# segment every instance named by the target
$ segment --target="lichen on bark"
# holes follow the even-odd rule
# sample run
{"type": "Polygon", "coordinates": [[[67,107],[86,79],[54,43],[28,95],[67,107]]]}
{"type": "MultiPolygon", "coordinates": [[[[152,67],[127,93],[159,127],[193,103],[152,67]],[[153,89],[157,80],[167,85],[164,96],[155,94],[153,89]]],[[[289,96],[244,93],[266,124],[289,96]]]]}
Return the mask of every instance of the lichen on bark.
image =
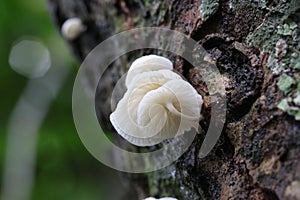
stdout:
{"type": "Polygon", "coordinates": [[[280,1],[270,8],[270,12],[266,15],[265,20],[254,32],[248,35],[247,40],[248,44],[254,45],[259,48],[262,53],[268,57],[267,59],[266,66],[275,74],[279,76],[279,80],[277,85],[284,93],[284,97],[278,107],[286,112],[290,115],[294,116],[296,120],[300,120],[300,106],[293,101],[299,97],[300,85],[300,68],[298,67],[300,59],[300,38],[299,19],[300,17],[297,9],[299,9],[300,3],[295,0],[290,1],[280,1]],[[286,106],[282,106],[285,102],[286,106]]]}

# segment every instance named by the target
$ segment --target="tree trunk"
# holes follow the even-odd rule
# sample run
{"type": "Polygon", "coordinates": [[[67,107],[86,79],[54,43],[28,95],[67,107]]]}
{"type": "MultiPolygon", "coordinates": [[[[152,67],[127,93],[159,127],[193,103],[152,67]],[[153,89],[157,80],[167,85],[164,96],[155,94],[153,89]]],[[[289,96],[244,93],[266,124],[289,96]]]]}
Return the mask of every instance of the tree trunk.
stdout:
{"type": "MultiPolygon", "coordinates": [[[[198,135],[189,149],[181,158],[168,167],[151,173],[141,174],[126,174],[126,178],[135,189],[132,193],[137,200],[149,196],[160,197],[169,196],[181,199],[294,199],[300,199],[300,52],[300,25],[299,0],[289,0],[275,1],[269,0],[179,0],[114,0],[110,1],[100,0],[48,0],[49,9],[59,31],[67,19],[77,17],[81,19],[87,28],[77,39],[68,42],[72,50],[79,61],[83,61],[89,52],[102,41],[115,33],[137,27],[165,27],[182,32],[200,43],[211,56],[222,75],[226,80],[227,111],[226,124],[218,143],[206,158],[199,158],[198,153],[205,136],[205,131],[198,135]]],[[[125,65],[114,64],[105,74],[103,79],[105,87],[99,88],[103,97],[97,97],[101,103],[96,104],[100,122],[111,128],[109,124],[110,104],[109,96],[112,90],[115,80],[125,72],[125,65]]],[[[206,100],[205,87],[201,87],[201,76],[190,66],[184,61],[179,59],[175,66],[206,100]]],[[[210,118],[205,117],[200,126],[205,130],[210,118]]],[[[209,116],[209,103],[204,102],[203,112],[209,116]]],[[[125,56],[126,63],[130,63],[132,56],[125,56]]]]}

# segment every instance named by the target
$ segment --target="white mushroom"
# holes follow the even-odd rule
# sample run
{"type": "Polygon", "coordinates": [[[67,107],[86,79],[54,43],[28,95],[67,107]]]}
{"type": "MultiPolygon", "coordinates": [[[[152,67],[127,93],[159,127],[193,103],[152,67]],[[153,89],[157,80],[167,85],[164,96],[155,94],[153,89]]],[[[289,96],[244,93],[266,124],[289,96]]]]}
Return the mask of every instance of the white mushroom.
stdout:
{"type": "Polygon", "coordinates": [[[132,64],[127,74],[126,81],[126,86],[129,87],[129,86],[134,79],[135,76],[143,72],[152,71],[163,70],[161,69],[169,70],[173,70],[173,66],[171,61],[168,59],[160,56],[152,55],[147,55],[149,56],[144,56],[135,60],[132,64]]]}
{"type": "Polygon", "coordinates": [[[175,198],[170,197],[166,197],[158,199],[157,199],[153,197],[149,197],[144,199],[145,200],[178,200],[175,198]]]}
{"type": "Polygon", "coordinates": [[[61,31],[63,36],[68,40],[73,40],[77,38],[80,34],[86,30],[86,25],[85,27],[81,20],[82,19],[74,17],[76,18],[71,18],[65,21],[62,26],[61,31]]]}
{"type": "Polygon", "coordinates": [[[138,146],[148,146],[157,144],[166,139],[180,135],[192,128],[198,129],[202,102],[202,98],[190,84],[184,80],[179,75],[172,71],[172,64],[168,59],[158,56],[151,55],[143,57],[137,60],[132,64],[132,68],[128,71],[127,78],[127,90],[123,97],[119,102],[115,111],[110,116],[110,120],[118,133],[129,142],[138,146]]]}

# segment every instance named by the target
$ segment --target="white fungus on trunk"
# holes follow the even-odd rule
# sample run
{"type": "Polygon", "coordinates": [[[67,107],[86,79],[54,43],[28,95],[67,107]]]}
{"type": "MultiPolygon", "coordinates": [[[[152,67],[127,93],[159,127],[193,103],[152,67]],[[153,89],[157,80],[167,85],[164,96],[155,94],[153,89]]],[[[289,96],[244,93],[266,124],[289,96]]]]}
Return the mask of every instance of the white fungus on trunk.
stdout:
{"type": "Polygon", "coordinates": [[[80,18],[75,17],[73,18],[67,19],[63,24],[61,30],[62,35],[68,40],[73,40],[79,37],[81,33],[82,33],[86,30],[86,26],[85,26],[80,18]]]}
{"type": "Polygon", "coordinates": [[[176,198],[168,197],[161,198],[159,199],[153,197],[149,197],[144,199],[145,200],[178,200],[176,198]]]}
{"type": "Polygon", "coordinates": [[[131,143],[138,146],[149,146],[157,144],[166,139],[173,138],[184,133],[192,128],[198,129],[199,124],[201,107],[203,102],[202,98],[192,86],[179,75],[172,71],[173,66],[170,60],[160,56],[151,55],[141,57],[133,62],[128,72],[126,79],[126,84],[127,90],[123,97],[119,102],[115,110],[110,116],[110,121],[118,133],[124,138],[131,143]]]}

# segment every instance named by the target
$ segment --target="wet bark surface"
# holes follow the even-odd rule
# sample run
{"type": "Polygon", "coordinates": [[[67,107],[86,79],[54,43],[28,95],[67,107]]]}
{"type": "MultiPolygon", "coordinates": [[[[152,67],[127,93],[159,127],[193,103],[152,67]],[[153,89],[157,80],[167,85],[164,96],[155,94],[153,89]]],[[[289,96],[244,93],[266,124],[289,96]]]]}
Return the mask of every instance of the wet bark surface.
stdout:
{"type": "MultiPolygon", "coordinates": [[[[180,1],[172,0],[153,1],[143,0],[116,0],[112,1],[98,0],[48,0],[48,6],[52,17],[59,31],[65,20],[74,17],[80,18],[88,29],[77,38],[67,42],[80,63],[94,47],[102,41],[115,33],[137,27],[150,26],[167,27],[184,33],[200,43],[210,55],[213,63],[217,66],[222,75],[226,87],[227,107],[226,123],[220,139],[210,154],[204,158],[199,158],[198,153],[204,138],[210,114],[210,101],[206,86],[196,68],[190,66],[180,58],[176,58],[175,69],[183,74],[186,78],[203,97],[205,102],[202,111],[204,118],[201,124],[203,132],[197,136],[188,151],[170,166],[155,172],[144,174],[122,174],[134,190],[131,198],[141,199],[147,196],[163,197],[168,196],[184,199],[286,199],[294,200],[300,199],[300,121],[289,113],[277,107],[281,100],[289,95],[294,95],[293,91],[299,90],[300,86],[299,69],[292,69],[287,72],[293,50],[299,51],[298,38],[300,22],[299,17],[299,4],[295,1],[264,1],[184,0],[180,1]],[[282,73],[287,73],[295,79],[289,92],[282,91],[277,85],[282,73]],[[279,39],[284,39],[289,47],[289,51],[281,50],[286,60],[278,57],[278,50],[274,50],[279,39]],[[298,28],[293,29],[291,24],[291,36],[288,31],[281,34],[276,27],[289,23],[292,19],[298,28]],[[276,74],[272,64],[286,69],[276,74]],[[262,27],[268,27],[264,34],[258,35],[262,27]],[[265,38],[265,33],[270,35],[271,39],[265,38]]],[[[103,83],[98,92],[96,108],[100,122],[106,125],[107,129],[112,130],[108,118],[110,112],[110,102],[109,97],[116,80],[125,72],[131,60],[131,55],[125,56],[126,64],[115,63],[107,70],[102,79],[103,83]]],[[[97,80],[91,71],[90,80],[97,80]]],[[[116,137],[119,141],[123,139],[116,137]]]]}

